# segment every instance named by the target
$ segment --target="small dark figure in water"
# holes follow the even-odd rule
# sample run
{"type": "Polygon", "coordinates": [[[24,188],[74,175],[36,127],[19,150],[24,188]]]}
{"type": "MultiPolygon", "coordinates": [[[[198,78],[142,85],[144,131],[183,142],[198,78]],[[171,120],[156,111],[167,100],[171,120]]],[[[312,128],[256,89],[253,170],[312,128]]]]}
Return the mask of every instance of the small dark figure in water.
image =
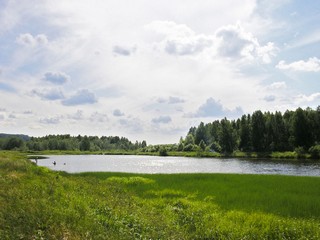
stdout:
{"type": "Polygon", "coordinates": [[[66,165],[66,163],[63,164],[66,165]]]}
{"type": "Polygon", "coordinates": [[[56,164],[55,160],[53,163],[54,167],[56,164]]]}

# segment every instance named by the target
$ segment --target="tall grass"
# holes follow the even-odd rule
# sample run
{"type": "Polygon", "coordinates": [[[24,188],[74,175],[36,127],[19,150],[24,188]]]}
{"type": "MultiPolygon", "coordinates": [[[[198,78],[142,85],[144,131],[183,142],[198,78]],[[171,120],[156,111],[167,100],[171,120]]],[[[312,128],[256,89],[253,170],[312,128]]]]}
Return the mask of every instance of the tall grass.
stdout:
{"type": "Polygon", "coordinates": [[[111,173],[96,173],[72,175],[61,172],[53,172],[45,168],[35,166],[22,155],[0,152],[0,239],[316,239],[320,239],[319,188],[319,178],[244,175],[202,174],[147,175],[111,173]]]}
{"type": "MultiPolygon", "coordinates": [[[[304,177],[273,175],[258,175],[250,174],[246,175],[236,174],[154,174],[150,175],[146,174],[140,174],[140,175],[157,183],[154,185],[143,185],[131,186],[130,190],[142,197],[148,197],[144,194],[151,190],[162,191],[168,189],[175,191],[182,191],[194,196],[198,200],[202,201],[207,197],[211,197],[223,210],[236,210],[248,212],[260,212],[276,214],[284,217],[305,218],[316,218],[320,219],[320,178],[316,177],[304,177]]],[[[111,177],[117,176],[122,178],[136,176],[135,174],[113,173],[83,173],[82,176],[94,176],[100,179],[107,179],[111,177]]]]}

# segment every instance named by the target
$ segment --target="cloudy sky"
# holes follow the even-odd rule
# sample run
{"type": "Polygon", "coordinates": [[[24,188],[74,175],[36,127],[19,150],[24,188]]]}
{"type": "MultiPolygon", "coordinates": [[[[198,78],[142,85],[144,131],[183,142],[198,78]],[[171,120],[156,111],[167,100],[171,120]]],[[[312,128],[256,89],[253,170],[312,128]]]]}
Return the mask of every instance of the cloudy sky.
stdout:
{"type": "Polygon", "coordinates": [[[34,136],[43,136],[48,134],[95,135],[117,135],[153,144],[178,142],[180,137],[185,135],[190,127],[224,117],[232,119],[259,109],[263,111],[282,111],[310,106],[315,109],[320,103],[320,5],[318,1],[280,0],[244,0],[240,1],[226,0],[222,1],[202,0],[164,0],[160,1],[134,0],[0,0],[0,132],[28,134],[34,136]]]}

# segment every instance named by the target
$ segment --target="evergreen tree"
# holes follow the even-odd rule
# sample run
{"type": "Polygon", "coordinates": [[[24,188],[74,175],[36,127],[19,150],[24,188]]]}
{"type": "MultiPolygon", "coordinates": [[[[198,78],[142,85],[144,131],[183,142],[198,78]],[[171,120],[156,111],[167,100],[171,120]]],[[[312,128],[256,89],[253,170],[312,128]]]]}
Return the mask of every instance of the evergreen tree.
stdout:
{"type": "Polygon", "coordinates": [[[221,131],[220,136],[219,143],[221,147],[223,152],[230,153],[234,151],[236,146],[236,137],[230,121],[225,118],[222,120],[221,121],[221,131]]]}
{"type": "Polygon", "coordinates": [[[264,151],[266,149],[265,142],[265,119],[263,114],[260,110],[255,112],[254,112],[252,116],[252,127],[251,125],[252,131],[252,141],[253,149],[258,152],[264,151]]]}
{"type": "Polygon", "coordinates": [[[196,130],[195,133],[194,141],[196,145],[199,145],[201,141],[207,142],[206,141],[205,137],[206,133],[205,127],[203,122],[202,121],[196,130]]]}

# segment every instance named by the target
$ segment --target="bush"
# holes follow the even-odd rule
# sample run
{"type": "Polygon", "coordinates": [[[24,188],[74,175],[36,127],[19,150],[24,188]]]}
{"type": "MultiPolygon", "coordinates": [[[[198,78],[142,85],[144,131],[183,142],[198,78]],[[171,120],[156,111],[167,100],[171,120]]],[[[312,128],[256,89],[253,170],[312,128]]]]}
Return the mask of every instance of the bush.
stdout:
{"type": "Polygon", "coordinates": [[[193,151],[194,149],[194,145],[192,144],[187,144],[183,149],[183,151],[193,151]]]}
{"type": "Polygon", "coordinates": [[[160,147],[159,151],[159,155],[162,156],[167,156],[168,155],[167,150],[163,145],[162,147],[160,147]]]}
{"type": "Polygon", "coordinates": [[[304,148],[302,147],[299,147],[295,148],[295,150],[296,154],[297,152],[297,157],[299,158],[303,158],[305,153],[304,148]]]}
{"type": "Polygon", "coordinates": [[[312,158],[315,159],[320,159],[320,145],[314,145],[316,146],[312,146],[309,150],[309,154],[310,153],[312,158]]]}
{"type": "Polygon", "coordinates": [[[218,142],[215,141],[211,143],[213,144],[210,145],[210,149],[213,151],[218,152],[220,153],[222,149],[221,148],[221,147],[218,142]]]}

